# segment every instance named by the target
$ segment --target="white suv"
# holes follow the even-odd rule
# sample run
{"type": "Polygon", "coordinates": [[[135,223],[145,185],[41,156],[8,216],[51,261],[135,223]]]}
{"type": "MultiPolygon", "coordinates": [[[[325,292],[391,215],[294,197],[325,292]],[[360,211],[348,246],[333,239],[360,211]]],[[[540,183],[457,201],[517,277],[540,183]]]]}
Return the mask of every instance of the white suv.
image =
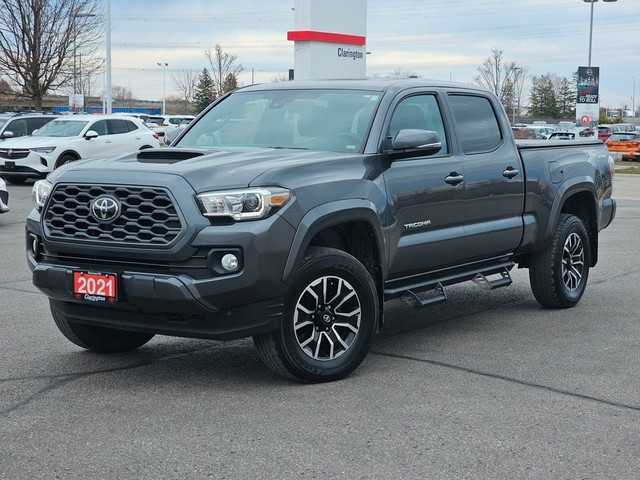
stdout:
{"type": "Polygon", "coordinates": [[[140,119],[109,115],[77,115],[54,119],[29,136],[8,139],[0,144],[0,175],[10,183],[22,183],[29,178],[41,178],[54,169],[70,161],[132,152],[141,149],[160,146],[157,134],[148,129],[140,119]]]}

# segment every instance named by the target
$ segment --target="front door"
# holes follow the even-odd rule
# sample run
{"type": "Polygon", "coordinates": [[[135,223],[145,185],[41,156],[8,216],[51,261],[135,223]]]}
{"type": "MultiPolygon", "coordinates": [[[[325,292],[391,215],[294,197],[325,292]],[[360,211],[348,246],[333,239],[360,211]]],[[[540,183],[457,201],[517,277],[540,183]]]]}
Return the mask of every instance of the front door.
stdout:
{"type": "Polygon", "coordinates": [[[406,96],[398,101],[388,125],[387,136],[393,138],[400,129],[416,129],[436,131],[441,136],[442,148],[439,153],[429,156],[398,159],[383,165],[387,194],[394,219],[391,229],[390,246],[390,266],[389,279],[399,278],[459,264],[464,255],[465,241],[464,228],[465,206],[465,189],[463,165],[462,160],[451,155],[449,143],[437,94],[425,92],[406,96]]]}

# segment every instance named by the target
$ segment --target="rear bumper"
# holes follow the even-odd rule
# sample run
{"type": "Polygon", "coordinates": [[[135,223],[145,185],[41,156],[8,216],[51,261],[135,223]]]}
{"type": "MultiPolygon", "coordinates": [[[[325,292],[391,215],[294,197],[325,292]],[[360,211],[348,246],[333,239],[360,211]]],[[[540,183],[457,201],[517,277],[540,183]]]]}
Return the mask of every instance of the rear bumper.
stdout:
{"type": "Polygon", "coordinates": [[[602,205],[602,209],[600,226],[599,230],[606,228],[614,220],[617,208],[617,204],[614,198],[609,197],[603,200],[602,205]]]}

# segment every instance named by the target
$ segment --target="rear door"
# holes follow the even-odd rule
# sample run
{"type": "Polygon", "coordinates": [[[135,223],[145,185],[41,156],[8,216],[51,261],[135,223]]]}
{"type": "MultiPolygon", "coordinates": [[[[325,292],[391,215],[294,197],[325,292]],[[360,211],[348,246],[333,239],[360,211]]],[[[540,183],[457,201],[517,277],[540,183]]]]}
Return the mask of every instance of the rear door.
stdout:
{"type": "Polygon", "coordinates": [[[387,195],[394,221],[390,230],[390,266],[389,279],[399,278],[458,264],[464,255],[464,227],[465,191],[463,162],[452,153],[440,96],[436,91],[414,91],[398,98],[391,107],[392,115],[387,121],[386,134],[387,139],[393,138],[400,129],[419,129],[436,131],[441,137],[442,149],[435,155],[393,159],[382,158],[387,195]]]}
{"type": "Polygon", "coordinates": [[[524,199],[524,175],[519,154],[511,138],[507,134],[510,128],[506,121],[501,106],[488,97],[481,94],[465,93],[449,93],[449,100],[464,168],[466,199],[465,229],[466,237],[465,261],[469,262],[501,256],[512,252],[519,246],[523,232],[522,216],[524,199]]]}

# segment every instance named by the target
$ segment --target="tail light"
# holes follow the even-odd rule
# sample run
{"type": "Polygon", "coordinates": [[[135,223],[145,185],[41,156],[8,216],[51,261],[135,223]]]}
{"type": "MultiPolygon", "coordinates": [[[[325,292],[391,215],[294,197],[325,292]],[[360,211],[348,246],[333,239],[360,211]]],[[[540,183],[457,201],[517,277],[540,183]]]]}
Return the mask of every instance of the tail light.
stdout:
{"type": "Polygon", "coordinates": [[[159,135],[155,133],[153,133],[153,137],[158,140],[159,140],[159,135]]]}
{"type": "Polygon", "coordinates": [[[615,173],[615,166],[613,158],[610,155],[608,158],[608,162],[611,180],[613,182],[614,177],[615,173]]]}

